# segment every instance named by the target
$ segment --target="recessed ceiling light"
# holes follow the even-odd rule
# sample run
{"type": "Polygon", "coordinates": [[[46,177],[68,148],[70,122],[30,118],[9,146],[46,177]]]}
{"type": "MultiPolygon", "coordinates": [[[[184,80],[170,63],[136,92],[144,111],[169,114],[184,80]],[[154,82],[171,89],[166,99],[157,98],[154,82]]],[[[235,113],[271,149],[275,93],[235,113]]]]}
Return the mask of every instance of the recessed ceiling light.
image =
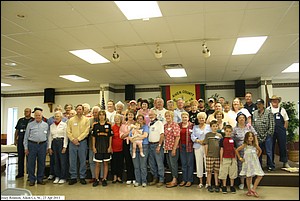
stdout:
{"type": "Polygon", "coordinates": [[[88,82],[90,81],[86,79],[78,76],[76,75],[62,75],[58,76],[61,77],[65,79],[67,79],[74,82],[88,82]]]}
{"type": "Polygon", "coordinates": [[[105,58],[93,50],[91,49],[82,49],[84,50],[79,50],[69,51],[69,52],[78,57],[91,64],[105,63],[109,63],[110,61],[105,58]]]}
{"type": "Polygon", "coordinates": [[[293,64],[289,66],[289,67],[282,71],[282,73],[288,73],[299,72],[299,63],[293,63],[293,64]]]}
{"type": "Polygon", "coordinates": [[[170,69],[166,69],[166,71],[170,77],[187,77],[187,76],[186,72],[184,68],[174,68],[170,69]]]}
{"type": "Polygon", "coordinates": [[[4,65],[11,66],[16,66],[17,64],[13,62],[8,62],[3,64],[6,64],[4,65]]]}
{"type": "Polygon", "coordinates": [[[10,84],[2,83],[1,82],[1,87],[12,86],[10,84]]]}
{"type": "Polygon", "coordinates": [[[123,13],[126,17],[129,20],[140,19],[144,19],[146,20],[150,18],[158,17],[162,17],[162,14],[159,7],[157,2],[155,1],[115,1],[115,3],[123,13]]]}
{"type": "Polygon", "coordinates": [[[261,36],[257,37],[246,37],[238,38],[235,45],[232,55],[237,55],[252,54],[256,54],[261,47],[264,43],[267,38],[267,36],[261,36]]]}

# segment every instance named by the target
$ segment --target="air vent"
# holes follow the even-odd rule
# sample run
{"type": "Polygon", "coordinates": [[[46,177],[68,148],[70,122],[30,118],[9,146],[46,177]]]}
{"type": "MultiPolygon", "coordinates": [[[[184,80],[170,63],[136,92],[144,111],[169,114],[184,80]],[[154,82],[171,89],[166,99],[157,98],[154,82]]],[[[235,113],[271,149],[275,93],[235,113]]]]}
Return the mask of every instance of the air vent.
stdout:
{"type": "Polygon", "coordinates": [[[183,68],[182,64],[164,64],[163,66],[166,68],[183,68]]]}
{"type": "Polygon", "coordinates": [[[13,75],[7,75],[6,78],[17,79],[24,79],[24,77],[20,75],[16,74],[11,74],[13,75]]]}

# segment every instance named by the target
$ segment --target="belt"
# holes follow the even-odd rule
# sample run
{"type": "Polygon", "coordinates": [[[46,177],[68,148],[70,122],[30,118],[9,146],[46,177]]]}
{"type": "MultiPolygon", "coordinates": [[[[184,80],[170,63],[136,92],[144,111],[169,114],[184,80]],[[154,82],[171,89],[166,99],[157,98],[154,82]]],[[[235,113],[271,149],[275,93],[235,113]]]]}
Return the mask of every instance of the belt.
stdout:
{"type": "Polygon", "coordinates": [[[151,144],[158,144],[160,142],[148,142],[151,144]]]}
{"type": "Polygon", "coordinates": [[[37,142],[29,140],[28,141],[35,144],[42,144],[46,142],[47,141],[37,142]]]}

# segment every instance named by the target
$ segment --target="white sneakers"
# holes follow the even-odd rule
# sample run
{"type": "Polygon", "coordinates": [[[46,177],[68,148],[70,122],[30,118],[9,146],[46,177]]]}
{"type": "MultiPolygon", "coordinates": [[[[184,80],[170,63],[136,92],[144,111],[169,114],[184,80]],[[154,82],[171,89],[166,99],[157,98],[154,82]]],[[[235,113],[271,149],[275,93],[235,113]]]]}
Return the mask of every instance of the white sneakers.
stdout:
{"type": "Polygon", "coordinates": [[[244,184],[241,184],[238,186],[240,190],[243,190],[244,188],[244,184]]]}
{"type": "Polygon", "coordinates": [[[59,182],[59,177],[56,177],[54,181],[53,182],[54,184],[58,184],[59,182]]]}
{"type": "Polygon", "coordinates": [[[142,183],[142,187],[146,187],[148,185],[146,183],[142,183]]]}
{"type": "Polygon", "coordinates": [[[63,184],[67,181],[64,179],[60,179],[58,183],[61,184],[63,184]]]}
{"type": "Polygon", "coordinates": [[[290,168],[290,165],[286,162],[287,163],[283,163],[283,167],[286,168],[290,168]]]}
{"type": "Polygon", "coordinates": [[[67,181],[64,179],[59,179],[59,177],[56,177],[54,181],[52,182],[55,184],[63,184],[67,181]]]}
{"type": "Polygon", "coordinates": [[[135,180],[127,180],[126,183],[128,185],[132,184],[130,183],[135,184],[136,183],[135,180]]]}

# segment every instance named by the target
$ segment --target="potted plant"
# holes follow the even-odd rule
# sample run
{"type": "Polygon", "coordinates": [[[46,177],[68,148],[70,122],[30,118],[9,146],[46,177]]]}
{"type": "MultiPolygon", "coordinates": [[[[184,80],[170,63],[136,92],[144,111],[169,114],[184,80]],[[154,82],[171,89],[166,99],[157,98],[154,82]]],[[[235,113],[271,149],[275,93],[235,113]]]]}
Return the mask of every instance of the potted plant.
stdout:
{"type": "Polygon", "coordinates": [[[288,154],[289,160],[297,162],[299,161],[299,135],[297,132],[297,130],[299,126],[299,120],[297,116],[297,112],[295,103],[293,102],[288,102],[282,102],[280,106],[284,108],[286,111],[289,118],[287,132],[287,144],[288,154]]]}

